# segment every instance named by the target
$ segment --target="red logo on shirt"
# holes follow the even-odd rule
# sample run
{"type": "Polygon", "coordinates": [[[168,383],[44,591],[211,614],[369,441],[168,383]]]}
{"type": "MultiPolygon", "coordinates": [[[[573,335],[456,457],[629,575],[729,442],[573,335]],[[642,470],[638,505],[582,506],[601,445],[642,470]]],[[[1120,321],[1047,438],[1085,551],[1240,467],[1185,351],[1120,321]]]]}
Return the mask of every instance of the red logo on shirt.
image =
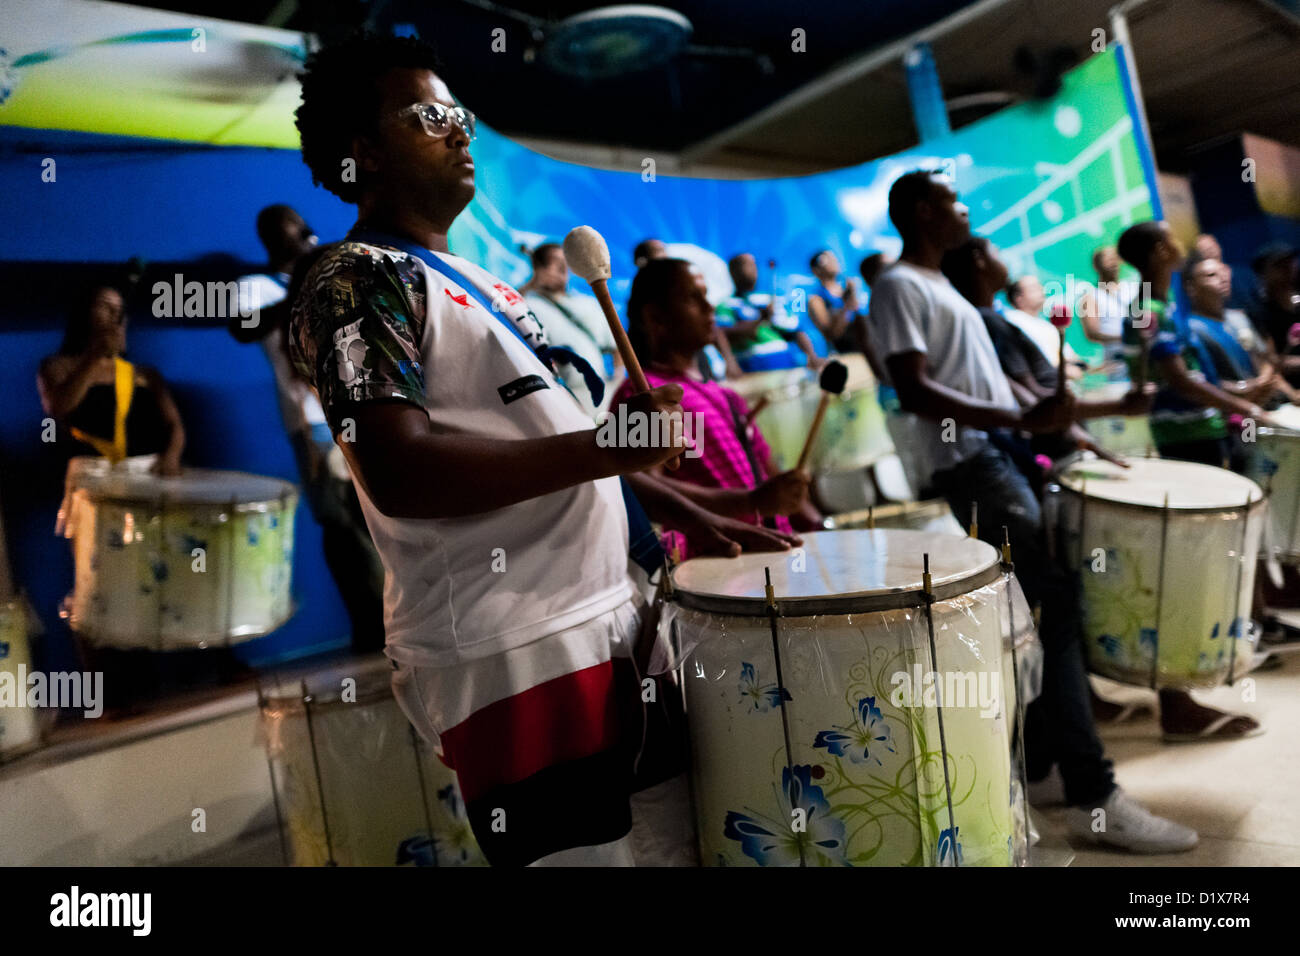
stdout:
{"type": "Polygon", "coordinates": [[[522,298],[515,290],[504,284],[500,283],[494,283],[493,287],[509,305],[515,305],[521,302],[522,298]]]}
{"type": "Polygon", "coordinates": [[[468,300],[468,294],[464,293],[458,296],[451,293],[449,289],[444,288],[444,292],[456,303],[466,308],[472,308],[471,304],[468,300]]]}

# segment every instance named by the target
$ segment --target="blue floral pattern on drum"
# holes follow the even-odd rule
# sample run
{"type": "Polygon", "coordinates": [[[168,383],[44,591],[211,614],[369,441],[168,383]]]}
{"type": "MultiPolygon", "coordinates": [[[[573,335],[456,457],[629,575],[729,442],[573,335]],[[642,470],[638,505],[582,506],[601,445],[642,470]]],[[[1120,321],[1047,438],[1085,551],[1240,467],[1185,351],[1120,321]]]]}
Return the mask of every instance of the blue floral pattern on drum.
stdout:
{"type": "Polygon", "coordinates": [[[755,713],[766,713],[778,706],[782,699],[789,701],[793,698],[784,688],[778,688],[775,682],[759,684],[756,668],[750,662],[742,662],[739,688],[742,703],[751,703],[755,713]]]}
{"type": "Polygon", "coordinates": [[[848,758],[852,763],[859,764],[874,761],[877,766],[883,765],[878,752],[882,750],[891,753],[896,753],[891,740],[891,730],[877,706],[875,696],[861,698],[857,703],[856,720],[850,724],[818,732],[813,744],[814,748],[825,748],[829,754],[848,758]]]}
{"type": "Polygon", "coordinates": [[[846,855],[846,830],[844,822],[834,817],[822,789],[811,782],[813,768],[806,764],[782,770],[782,789],[777,794],[777,803],[783,814],[774,819],[748,807],[749,813],[728,812],[724,826],[724,836],[740,842],[742,851],[762,866],[790,866],[799,864],[801,844],[806,865],[825,866],[849,865],[846,855]]]}
{"type": "MultiPolygon", "coordinates": [[[[844,701],[850,715],[847,723],[794,740],[796,760],[809,747],[826,755],[826,762],[795,765],[792,781],[783,746],[772,758],[774,771],[779,765],[783,789],[773,784],[774,802],[761,810],[746,806],[743,812],[728,809],[722,822],[724,838],[737,841],[743,854],[761,866],[798,866],[800,842],[808,865],[921,865],[949,866],[964,863],[960,834],[963,819],[987,829],[995,803],[974,759],[949,752],[947,762],[952,802],[958,820],[957,835],[948,828],[947,801],[942,754],[930,745],[930,731],[935,729],[933,709],[902,707],[878,695],[876,689],[891,686],[890,675],[907,670],[908,664],[900,654],[878,649],[872,653],[876,667],[864,660],[850,667],[844,701]],[[795,829],[794,808],[805,809],[806,827],[802,833],[795,829]]],[[[751,666],[742,663],[742,688],[757,681],[751,666]]],[[[797,710],[792,713],[792,732],[799,733],[797,710]]],[[[997,837],[999,853],[1005,840],[1001,829],[997,837]]],[[[718,863],[735,864],[719,852],[718,863]]],[[[768,709],[775,708],[775,697],[770,697],[768,709]]]]}

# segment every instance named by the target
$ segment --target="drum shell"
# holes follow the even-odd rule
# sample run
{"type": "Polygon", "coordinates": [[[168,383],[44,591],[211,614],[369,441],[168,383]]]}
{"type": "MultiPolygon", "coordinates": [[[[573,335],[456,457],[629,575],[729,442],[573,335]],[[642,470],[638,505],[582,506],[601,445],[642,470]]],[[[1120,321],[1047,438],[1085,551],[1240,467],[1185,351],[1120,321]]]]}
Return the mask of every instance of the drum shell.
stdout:
{"type": "MultiPolygon", "coordinates": [[[[805,846],[808,865],[951,865],[946,790],[941,759],[938,699],[902,693],[932,670],[925,610],[918,606],[882,611],[779,618],[780,649],[796,774],[807,789],[809,817],[844,839],[842,855],[805,846]],[[870,738],[865,753],[834,754],[826,734],[839,728],[870,738]],[[887,727],[892,751],[880,741],[887,727]]],[[[689,651],[681,670],[693,751],[693,776],[701,858],[706,865],[798,865],[789,836],[779,852],[761,853],[727,830],[745,816],[774,832],[789,834],[792,808],[784,786],[786,756],[770,622],[764,617],[703,611],[677,605],[668,614],[679,645],[689,651]]],[[[1005,577],[933,605],[938,673],[959,675],[964,688],[986,689],[987,708],[959,705],[951,695],[943,713],[954,814],[962,865],[1009,865],[1023,860],[1025,850],[1019,780],[1010,755],[1017,693],[1010,644],[1012,612],[1023,641],[1033,624],[1017,583],[1005,577]]],[[[810,845],[819,836],[809,824],[810,845]]]]}
{"type": "MultiPolygon", "coordinates": [[[[28,638],[26,603],[18,601],[0,602],[0,674],[6,674],[13,685],[14,693],[26,695],[28,690],[25,680],[20,680],[19,667],[28,675],[32,669],[31,649],[28,638]]],[[[0,706],[0,755],[11,756],[34,748],[39,744],[40,728],[37,709],[25,706],[0,706]]]]}
{"type": "Polygon", "coordinates": [[[1258,552],[1264,529],[1264,503],[1203,510],[1164,509],[1104,500],[1052,485],[1048,492],[1058,556],[1080,571],[1083,597],[1083,633],[1089,669],[1102,676],[1138,686],[1178,689],[1214,687],[1247,671],[1254,655],[1248,627],[1258,552]]]}
{"type": "Polygon", "coordinates": [[[1287,430],[1260,428],[1256,434],[1255,446],[1249,458],[1247,474],[1264,488],[1269,497],[1269,522],[1271,534],[1271,550],[1278,559],[1289,564],[1300,564],[1300,433],[1287,430]]]}
{"type": "MultiPolygon", "coordinates": [[[[840,356],[850,367],[850,380],[842,393],[831,398],[818,436],[810,455],[809,467],[816,472],[848,471],[867,467],[894,450],[883,412],[877,400],[877,386],[861,356],[840,356]]],[[[822,393],[813,374],[804,368],[786,371],[754,373],[744,376],[733,385],[752,408],[760,397],[767,397],[768,404],[754,419],[771,449],[776,467],[783,471],[795,467],[819,405],[822,393]]]]}
{"type": "Polygon", "coordinates": [[[73,541],[75,583],[68,605],[69,625],[94,644],[124,649],[170,650],[228,644],[263,636],[281,626],[293,613],[291,582],[297,491],[288,483],[265,480],[279,486],[280,497],[260,501],[188,502],[179,497],[119,498],[79,483],[77,474],[70,468],[69,488],[61,514],[61,531],[73,541]]]}
{"type": "Polygon", "coordinates": [[[261,728],[274,779],[282,828],[294,866],[328,865],[387,866],[402,864],[452,866],[485,864],[469,825],[454,773],[414,733],[387,686],[363,683],[354,703],[339,699],[338,684],[329,698],[314,692],[308,702],[301,695],[264,698],[261,711],[261,728]],[[325,817],[330,825],[326,841],[325,817]]]}
{"type": "MultiPolygon", "coordinates": [[[[1151,454],[1155,447],[1147,416],[1113,416],[1090,419],[1084,422],[1084,426],[1099,447],[1112,454],[1127,457],[1136,457],[1151,454]]],[[[1107,401],[1122,398],[1132,387],[1128,382],[1112,382],[1082,390],[1080,397],[1090,401],[1107,401]]]]}

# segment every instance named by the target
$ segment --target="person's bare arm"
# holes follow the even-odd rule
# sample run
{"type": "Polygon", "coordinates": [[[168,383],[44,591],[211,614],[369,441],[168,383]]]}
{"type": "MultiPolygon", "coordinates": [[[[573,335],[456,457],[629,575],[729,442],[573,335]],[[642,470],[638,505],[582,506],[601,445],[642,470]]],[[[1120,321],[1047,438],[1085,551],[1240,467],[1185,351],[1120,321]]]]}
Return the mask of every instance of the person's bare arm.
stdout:
{"type": "Polygon", "coordinates": [[[714,342],[725,362],[727,378],[737,378],[744,374],[734,356],[727,336],[721,328],[715,327],[713,336],[714,342]]]}
{"type": "Polygon", "coordinates": [[[990,401],[975,398],[940,383],[930,377],[925,355],[919,352],[907,352],[889,356],[886,364],[904,410],[935,421],[952,418],[956,423],[979,429],[1000,428],[1018,428],[1036,432],[1060,431],[1073,422],[1073,398],[1068,395],[1053,395],[1037,402],[1029,409],[1006,409],[990,401]]]}
{"type": "Polygon", "coordinates": [[[783,551],[802,542],[800,538],[717,514],[697,504],[671,487],[669,480],[651,472],[638,472],[626,475],[626,479],[652,519],[681,529],[700,553],[734,557],[743,552],[783,551]]]}
{"type": "Polygon", "coordinates": [[[1206,381],[1200,376],[1193,375],[1180,355],[1169,355],[1158,361],[1157,366],[1172,389],[1183,398],[1202,406],[1214,408],[1226,413],[1258,418],[1263,415],[1262,410],[1252,402],[1233,396],[1206,381]]]}
{"type": "MultiPolygon", "coordinates": [[[[454,518],[487,512],[592,480],[639,471],[678,456],[685,446],[679,442],[670,447],[599,447],[596,428],[534,439],[506,440],[467,434],[441,434],[432,430],[426,411],[406,402],[365,402],[343,407],[338,415],[354,419],[353,440],[339,442],[353,472],[377,508],[387,516],[403,518],[454,518]]],[[[645,413],[680,413],[681,386],[667,385],[628,399],[633,410],[645,413]]]]}
{"type": "Polygon", "coordinates": [[[162,418],[170,430],[170,435],[167,448],[160,454],[157,469],[162,475],[175,475],[180,473],[180,461],[185,445],[186,438],[182,420],[177,406],[161,375],[151,369],[143,372],[148,387],[154,392],[162,418]]]}
{"type": "Polygon", "coordinates": [[[1109,344],[1121,341],[1119,336],[1108,335],[1101,332],[1099,307],[1097,299],[1094,293],[1088,292],[1081,298],[1078,309],[1085,336],[1090,341],[1103,344],[1109,344]]]}
{"type": "Polygon", "coordinates": [[[100,354],[88,352],[85,356],[69,359],[51,356],[42,362],[38,375],[38,389],[45,414],[60,421],[75,410],[97,379],[107,376],[110,382],[114,366],[113,358],[100,354]]]}

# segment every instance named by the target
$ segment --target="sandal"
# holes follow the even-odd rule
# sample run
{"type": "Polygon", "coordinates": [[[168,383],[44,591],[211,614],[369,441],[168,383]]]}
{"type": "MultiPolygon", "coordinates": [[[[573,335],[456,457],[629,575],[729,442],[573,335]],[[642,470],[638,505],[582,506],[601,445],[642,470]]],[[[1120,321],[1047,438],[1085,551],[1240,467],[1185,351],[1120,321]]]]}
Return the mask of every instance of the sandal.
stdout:
{"type": "Polygon", "coordinates": [[[1200,731],[1193,733],[1162,733],[1162,740],[1167,743],[1184,743],[1217,740],[1241,739],[1258,736],[1264,733],[1264,728],[1247,715],[1224,713],[1205,725],[1200,731]],[[1255,725],[1244,730],[1229,730],[1229,725],[1238,720],[1249,720],[1255,725]]]}

